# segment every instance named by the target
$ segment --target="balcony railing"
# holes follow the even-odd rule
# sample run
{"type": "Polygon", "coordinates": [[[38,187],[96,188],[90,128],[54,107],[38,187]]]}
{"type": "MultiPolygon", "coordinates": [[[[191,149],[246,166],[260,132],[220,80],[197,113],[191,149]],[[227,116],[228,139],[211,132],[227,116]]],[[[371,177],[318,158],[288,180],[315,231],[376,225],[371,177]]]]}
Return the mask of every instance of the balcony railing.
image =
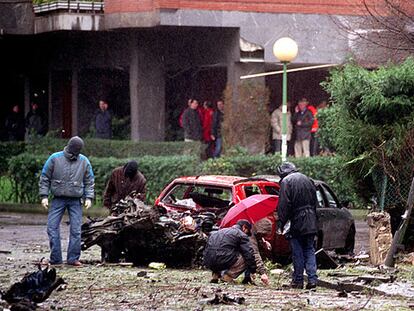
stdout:
{"type": "Polygon", "coordinates": [[[90,1],[74,1],[70,0],[60,1],[51,1],[33,0],[34,13],[39,15],[44,14],[50,13],[56,11],[62,11],[72,13],[104,13],[104,0],[90,1]]]}

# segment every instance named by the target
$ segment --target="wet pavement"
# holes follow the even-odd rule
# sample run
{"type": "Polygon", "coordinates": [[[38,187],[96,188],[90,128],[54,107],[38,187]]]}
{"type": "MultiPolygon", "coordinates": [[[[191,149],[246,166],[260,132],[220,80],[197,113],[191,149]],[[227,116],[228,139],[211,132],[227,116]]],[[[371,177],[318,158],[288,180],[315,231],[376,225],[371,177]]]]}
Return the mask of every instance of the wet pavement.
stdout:
{"type": "MultiPolygon", "coordinates": [[[[89,263],[80,268],[75,268],[68,266],[57,267],[57,273],[69,283],[66,290],[53,292],[50,298],[39,306],[39,310],[214,310],[322,310],[411,310],[414,306],[414,297],[410,298],[398,296],[380,296],[367,293],[351,293],[344,297],[339,297],[336,291],[318,288],[316,292],[282,288],[281,284],[289,283],[290,275],[289,268],[279,275],[270,275],[271,287],[218,284],[208,284],[210,274],[207,270],[197,269],[186,270],[172,269],[156,271],[143,267],[136,267],[117,265],[99,265],[100,247],[94,246],[82,253],[82,259],[89,263]],[[208,297],[214,296],[217,292],[245,298],[245,305],[223,305],[213,306],[201,304],[208,297]],[[138,277],[144,270],[146,277],[138,277]]],[[[36,262],[43,257],[48,257],[49,251],[46,229],[47,215],[29,214],[0,213],[0,289],[4,290],[23,277],[25,273],[34,271],[36,262]]],[[[355,252],[368,251],[368,228],[364,221],[356,221],[357,234],[355,252]]],[[[66,251],[69,226],[65,217],[61,223],[62,250],[66,251]]],[[[350,268],[346,267],[340,271],[349,273],[350,268]]],[[[5,302],[0,302],[0,310],[6,306],[5,302]]],[[[405,287],[412,288],[412,284],[405,283],[405,287]]],[[[370,267],[363,274],[376,268],[370,267]]],[[[320,276],[327,275],[320,270],[320,276]]],[[[410,269],[407,273],[413,273],[410,269]]]]}

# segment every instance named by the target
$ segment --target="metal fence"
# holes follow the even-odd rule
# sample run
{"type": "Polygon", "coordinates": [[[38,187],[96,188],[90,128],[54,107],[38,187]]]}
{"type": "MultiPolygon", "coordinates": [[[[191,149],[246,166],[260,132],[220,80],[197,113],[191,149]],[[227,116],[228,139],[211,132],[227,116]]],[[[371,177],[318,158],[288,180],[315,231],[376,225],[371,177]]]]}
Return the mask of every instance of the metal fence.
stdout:
{"type": "Polygon", "coordinates": [[[406,157],[405,166],[395,167],[391,170],[378,169],[373,172],[373,179],[375,188],[378,195],[378,205],[381,210],[397,208],[406,208],[408,196],[410,189],[411,183],[414,176],[414,159],[406,157]]]}
{"type": "Polygon", "coordinates": [[[42,3],[34,3],[33,8],[34,6],[34,13],[38,15],[45,14],[58,11],[62,11],[72,13],[104,13],[104,0],[88,1],[75,1],[67,0],[65,1],[50,1],[42,3]]]}

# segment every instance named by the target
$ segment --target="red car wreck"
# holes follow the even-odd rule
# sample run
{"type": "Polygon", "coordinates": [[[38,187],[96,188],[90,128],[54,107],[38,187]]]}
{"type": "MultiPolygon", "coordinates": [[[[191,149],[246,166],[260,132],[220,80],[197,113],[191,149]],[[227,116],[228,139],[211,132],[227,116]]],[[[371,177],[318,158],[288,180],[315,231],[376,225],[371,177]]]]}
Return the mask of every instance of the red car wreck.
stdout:
{"type": "MultiPolygon", "coordinates": [[[[188,212],[194,214],[201,212],[214,212],[218,217],[217,227],[230,208],[244,199],[257,194],[279,195],[279,188],[278,177],[274,176],[257,177],[249,178],[234,176],[225,176],[209,175],[204,176],[180,177],[171,182],[161,193],[155,202],[155,206],[163,207],[168,211],[188,212]]],[[[314,181],[317,189],[319,226],[317,248],[323,248],[327,250],[335,250],[340,253],[352,253],[354,248],[355,226],[351,213],[340,203],[332,190],[323,181],[314,181]]],[[[272,212],[265,216],[273,222],[272,234],[266,238],[272,245],[272,253],[264,255],[275,261],[284,261],[290,254],[289,246],[284,237],[276,234],[276,214],[272,212]]]]}

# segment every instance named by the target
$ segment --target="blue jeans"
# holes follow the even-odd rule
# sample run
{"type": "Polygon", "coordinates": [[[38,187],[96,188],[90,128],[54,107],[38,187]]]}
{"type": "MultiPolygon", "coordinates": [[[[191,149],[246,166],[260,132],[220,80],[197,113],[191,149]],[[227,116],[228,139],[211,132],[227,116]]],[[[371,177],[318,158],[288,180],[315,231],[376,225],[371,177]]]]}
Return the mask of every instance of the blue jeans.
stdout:
{"type": "Polygon", "coordinates": [[[49,237],[49,241],[51,252],[50,259],[50,263],[55,264],[62,264],[62,256],[60,234],[60,224],[66,207],[68,211],[70,223],[70,234],[67,255],[67,263],[72,263],[79,260],[81,252],[81,236],[82,214],[82,206],[79,198],[57,197],[52,200],[52,202],[48,214],[47,233],[49,237]]]}
{"type": "Polygon", "coordinates": [[[213,158],[216,158],[220,157],[222,149],[222,139],[221,137],[217,137],[215,141],[215,148],[213,154],[213,158]]]}
{"type": "Polygon", "coordinates": [[[308,277],[308,282],[313,284],[317,283],[317,277],[316,270],[317,270],[315,253],[314,246],[314,242],[315,236],[311,234],[297,237],[293,237],[289,240],[292,252],[293,266],[294,270],[292,275],[292,279],[293,283],[298,284],[303,284],[304,280],[303,275],[305,269],[308,277]]]}

